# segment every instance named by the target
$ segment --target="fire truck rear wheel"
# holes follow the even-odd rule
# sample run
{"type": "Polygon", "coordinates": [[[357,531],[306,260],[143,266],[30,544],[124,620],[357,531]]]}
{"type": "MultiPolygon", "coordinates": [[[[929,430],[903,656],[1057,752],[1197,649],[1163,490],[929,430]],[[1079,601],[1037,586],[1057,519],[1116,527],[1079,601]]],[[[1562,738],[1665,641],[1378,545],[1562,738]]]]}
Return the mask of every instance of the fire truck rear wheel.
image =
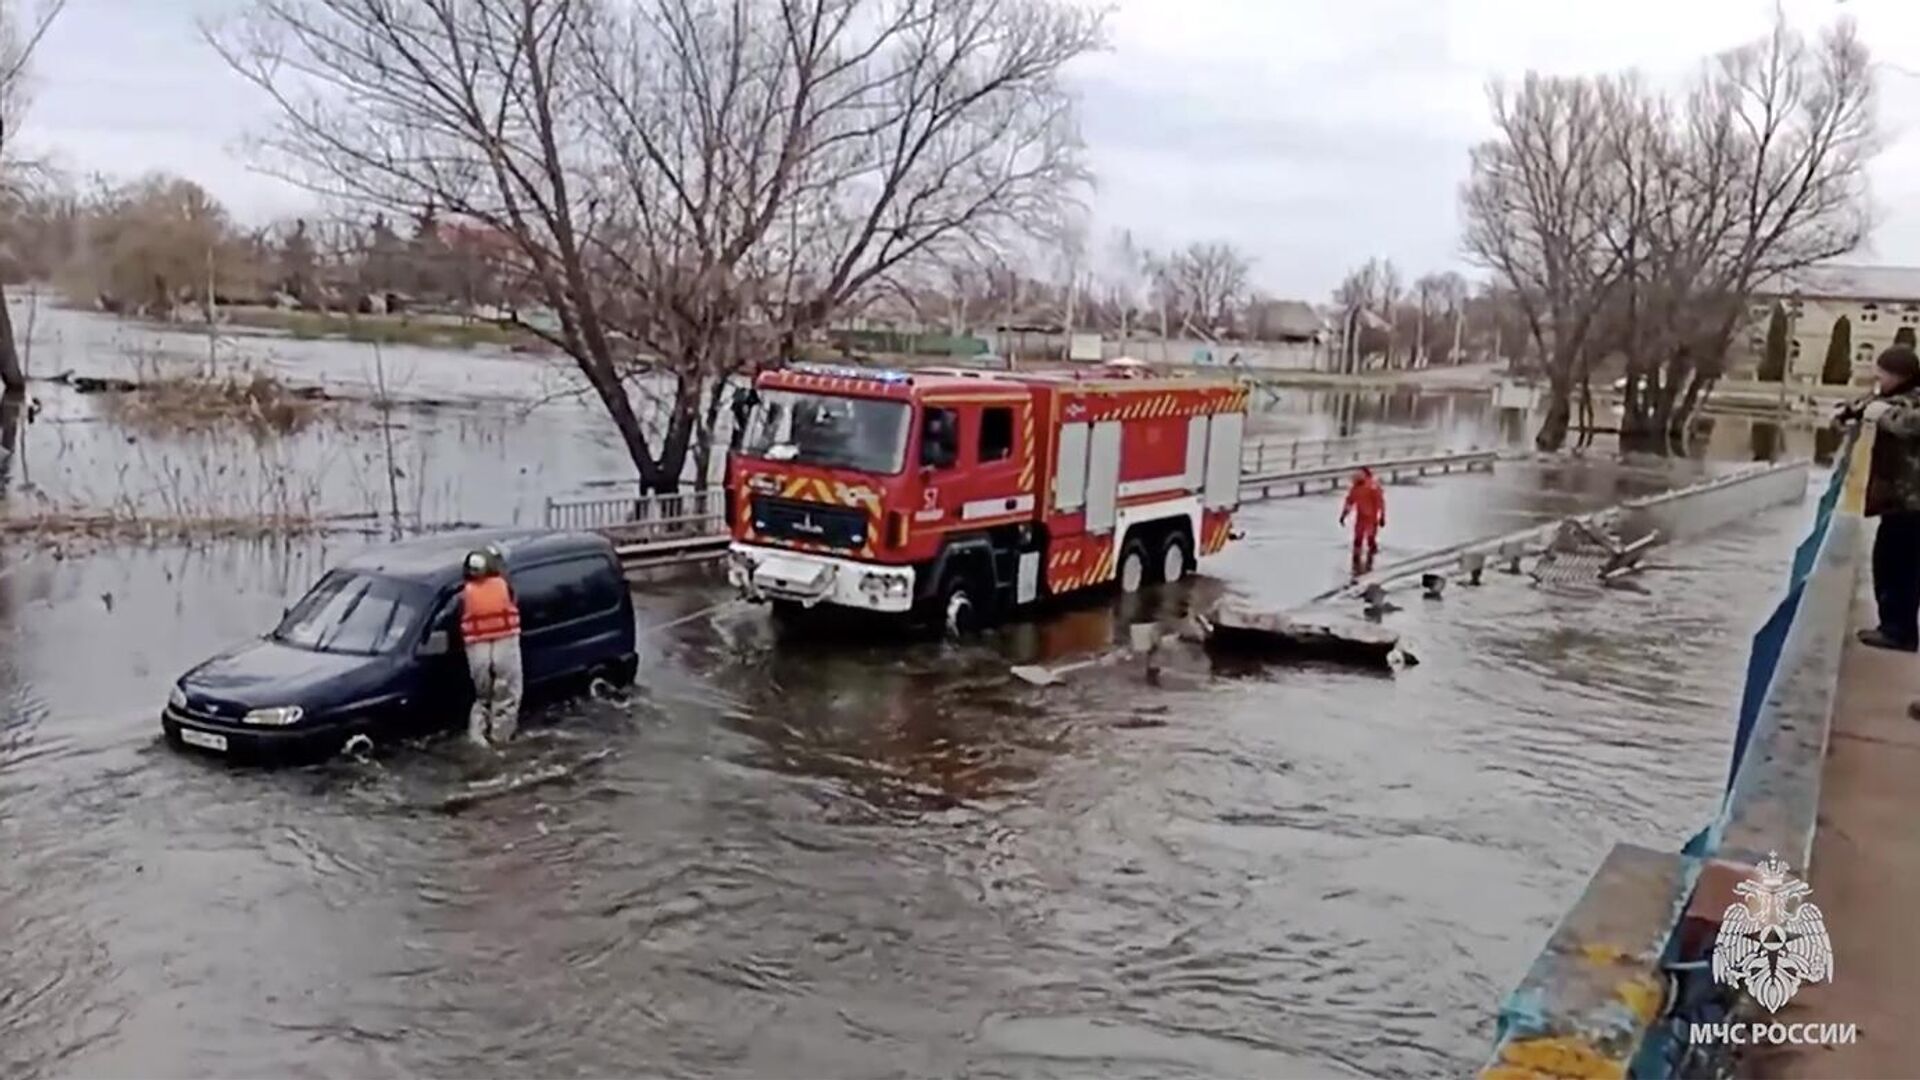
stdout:
{"type": "Polygon", "coordinates": [[[1129,539],[1122,552],[1118,576],[1121,592],[1129,594],[1139,592],[1148,581],[1148,556],[1144,545],[1137,539],[1129,539]]]}
{"type": "Polygon", "coordinates": [[[1162,582],[1169,584],[1180,582],[1195,568],[1190,544],[1184,531],[1177,530],[1168,534],[1162,544],[1160,565],[1162,582]]]}

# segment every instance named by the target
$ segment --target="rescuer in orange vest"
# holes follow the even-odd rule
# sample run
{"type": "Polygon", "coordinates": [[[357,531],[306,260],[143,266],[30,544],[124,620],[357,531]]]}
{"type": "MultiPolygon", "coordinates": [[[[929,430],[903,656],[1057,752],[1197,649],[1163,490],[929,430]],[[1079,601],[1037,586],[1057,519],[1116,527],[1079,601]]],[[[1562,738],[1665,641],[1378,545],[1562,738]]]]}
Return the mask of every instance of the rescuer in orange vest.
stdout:
{"type": "Polygon", "coordinates": [[[1354,518],[1352,555],[1353,572],[1357,575],[1370,571],[1378,549],[1378,533],[1385,525],[1386,508],[1383,489],[1368,467],[1362,466],[1353,478],[1340,515],[1340,523],[1345,524],[1350,516],[1354,518]]]}
{"type": "Polygon", "coordinates": [[[474,688],[474,700],[470,714],[469,739],[485,749],[514,737],[523,684],[519,609],[504,573],[503,559],[495,549],[469,552],[464,563],[465,582],[461,596],[460,631],[474,688]]]}

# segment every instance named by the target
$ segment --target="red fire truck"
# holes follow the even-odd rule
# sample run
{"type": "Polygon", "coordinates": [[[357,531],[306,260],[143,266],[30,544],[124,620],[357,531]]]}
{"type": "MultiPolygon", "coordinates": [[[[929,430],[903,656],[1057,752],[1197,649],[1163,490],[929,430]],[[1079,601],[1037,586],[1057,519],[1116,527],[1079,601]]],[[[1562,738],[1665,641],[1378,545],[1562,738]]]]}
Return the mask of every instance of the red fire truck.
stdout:
{"type": "Polygon", "coordinates": [[[797,364],[761,374],[745,399],[745,431],[729,463],[730,580],[747,597],[789,611],[826,604],[879,612],[920,613],[960,633],[1045,597],[1117,581],[1125,592],[1187,576],[1199,555],[1217,552],[1226,544],[1237,499],[1247,390],[1231,382],[1155,376],[1112,366],[1091,373],[903,372],[797,364]]]}

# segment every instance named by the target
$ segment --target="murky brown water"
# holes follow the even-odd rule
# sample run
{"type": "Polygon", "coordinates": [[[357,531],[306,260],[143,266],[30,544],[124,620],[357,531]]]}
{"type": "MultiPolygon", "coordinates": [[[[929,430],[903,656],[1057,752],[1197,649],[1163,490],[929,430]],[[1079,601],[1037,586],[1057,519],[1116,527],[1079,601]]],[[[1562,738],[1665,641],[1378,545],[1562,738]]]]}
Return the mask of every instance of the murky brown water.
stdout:
{"type": "MultiPolygon", "coordinates": [[[[1402,612],[1425,663],[1393,678],[1320,668],[1171,671],[1158,687],[1119,667],[1039,690],[1009,678],[1008,664],[1096,654],[1139,618],[1168,618],[1219,589],[1282,604],[1331,586],[1345,570],[1334,498],[1249,507],[1246,540],[1202,566],[1207,577],[1161,596],[1058,611],[968,644],[779,640],[760,611],[738,608],[643,638],[642,690],[630,703],[578,702],[546,712],[503,770],[610,755],[565,784],[445,812],[472,766],[438,743],[365,764],[258,773],[172,753],[157,743],[157,711],[182,668],[271,624],[286,601],[364,537],[55,555],[0,551],[0,1075],[1234,1076],[1460,1074],[1489,1044],[1493,1009],[1611,842],[1677,845],[1717,798],[1746,635],[1765,611],[1802,511],[1785,509],[1664,557],[1645,594],[1549,595],[1502,577],[1402,612]]],[[[422,520],[535,521],[547,493],[626,468],[604,425],[546,365],[506,354],[387,349],[405,510],[422,520]]],[[[0,513],[47,504],[148,507],[187,497],[240,509],[283,476],[322,510],[385,509],[384,458],[370,412],[348,408],[282,439],[129,431],[94,399],[41,385],[42,409],[0,495],[0,513]]],[[[1392,487],[1383,560],[1658,489],[1692,472],[1514,464],[1495,474],[1392,487]]],[[[1472,397],[1285,392],[1260,395],[1257,428],[1313,436],[1437,426],[1456,444],[1523,444],[1526,422],[1472,397]]],[[[203,342],[88,316],[41,313],[34,369],[127,375],[132,352],[196,365],[203,342]]],[[[238,338],[231,352],[298,382],[364,392],[374,378],[369,347],[238,338]]],[[[1812,453],[1811,436],[1723,420],[1706,448],[1720,459],[1812,453]]],[[[641,587],[643,630],[715,604],[723,590],[699,577],[641,587]]]]}
{"type": "MultiPolygon", "coordinates": [[[[548,713],[505,768],[613,754],[575,779],[446,814],[435,806],[469,776],[453,749],[436,744],[362,764],[273,772],[233,770],[159,746],[155,715],[175,674],[225,643],[262,630],[322,566],[363,541],[112,552],[61,561],[0,554],[0,1075],[102,1075],[1243,1076],[1460,1074],[1488,1047],[1493,1010],[1608,845],[1620,839],[1674,846],[1704,818],[1717,795],[1746,634],[1762,615],[1802,511],[1786,509],[1665,557],[1647,592],[1569,599],[1501,577],[1403,612],[1425,663],[1394,678],[1319,668],[1177,673],[1156,689],[1126,667],[1041,690],[1009,679],[1008,663],[1092,653],[1136,618],[1177,615],[1191,592],[1063,611],[967,645],[779,641],[759,610],[734,610],[643,639],[642,691],[631,703],[579,702],[548,713]]],[[[1512,527],[1658,485],[1611,469],[1516,467],[1393,489],[1386,556],[1512,527]]],[[[1334,500],[1260,505],[1245,515],[1251,539],[1206,564],[1194,588],[1283,600],[1321,590],[1342,571],[1334,500]]],[[[699,579],[643,588],[643,627],[701,609],[721,594],[699,579]]]]}

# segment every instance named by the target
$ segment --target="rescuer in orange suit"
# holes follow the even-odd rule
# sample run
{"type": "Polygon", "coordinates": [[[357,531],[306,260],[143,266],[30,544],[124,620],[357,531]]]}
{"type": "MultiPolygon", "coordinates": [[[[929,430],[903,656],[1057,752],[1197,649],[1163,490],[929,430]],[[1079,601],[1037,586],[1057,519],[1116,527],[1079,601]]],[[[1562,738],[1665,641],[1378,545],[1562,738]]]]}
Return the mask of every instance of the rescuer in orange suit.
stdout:
{"type": "Polygon", "coordinates": [[[474,688],[468,735],[471,741],[483,749],[512,739],[515,734],[523,684],[520,617],[517,602],[505,576],[503,557],[494,549],[472,551],[465,557],[459,628],[474,688]]]}
{"type": "Polygon", "coordinates": [[[1385,525],[1386,508],[1383,489],[1368,467],[1362,466],[1353,477],[1340,514],[1340,522],[1344,525],[1351,515],[1354,521],[1352,556],[1355,575],[1370,571],[1378,551],[1378,533],[1385,525]]]}

